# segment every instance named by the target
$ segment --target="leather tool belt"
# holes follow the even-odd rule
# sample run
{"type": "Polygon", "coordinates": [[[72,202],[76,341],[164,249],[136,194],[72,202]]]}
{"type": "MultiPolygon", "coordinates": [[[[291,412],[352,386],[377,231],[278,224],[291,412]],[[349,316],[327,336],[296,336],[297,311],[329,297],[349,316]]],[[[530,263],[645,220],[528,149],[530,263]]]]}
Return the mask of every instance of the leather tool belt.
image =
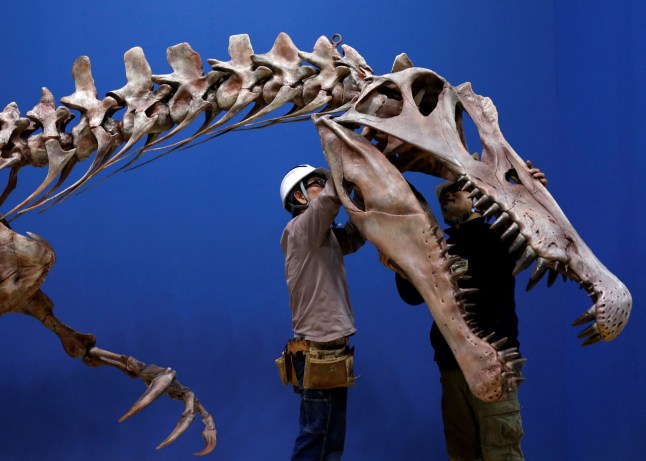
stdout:
{"type": "Polygon", "coordinates": [[[305,361],[305,366],[303,376],[303,389],[327,389],[354,386],[356,378],[353,374],[353,358],[354,348],[350,348],[348,344],[348,338],[341,339],[323,343],[305,340],[289,340],[283,352],[276,362],[281,381],[285,385],[291,384],[294,388],[295,392],[299,392],[298,382],[292,359],[299,354],[303,354],[305,361]]]}

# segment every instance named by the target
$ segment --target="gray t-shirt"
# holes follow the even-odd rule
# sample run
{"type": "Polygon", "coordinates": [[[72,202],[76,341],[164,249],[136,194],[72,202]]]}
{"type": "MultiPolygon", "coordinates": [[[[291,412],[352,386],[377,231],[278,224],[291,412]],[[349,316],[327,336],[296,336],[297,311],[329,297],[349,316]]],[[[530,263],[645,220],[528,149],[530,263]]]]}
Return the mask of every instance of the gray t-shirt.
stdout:
{"type": "Polygon", "coordinates": [[[350,335],[356,331],[353,314],[348,292],[343,255],[356,251],[366,241],[350,222],[342,227],[331,227],[340,207],[340,201],[337,195],[332,181],[328,181],[324,189],[315,200],[311,201],[307,209],[288,223],[283,232],[280,243],[285,257],[285,272],[290,298],[294,334],[296,338],[322,342],[330,341],[350,335]]]}

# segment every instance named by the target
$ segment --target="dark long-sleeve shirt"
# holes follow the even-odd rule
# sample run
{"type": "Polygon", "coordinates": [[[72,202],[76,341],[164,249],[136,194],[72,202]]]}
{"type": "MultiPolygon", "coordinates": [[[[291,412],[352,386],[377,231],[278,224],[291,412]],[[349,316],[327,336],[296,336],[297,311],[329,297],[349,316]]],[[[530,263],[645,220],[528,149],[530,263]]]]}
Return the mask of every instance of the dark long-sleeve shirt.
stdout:
{"type": "MultiPolygon", "coordinates": [[[[460,229],[452,228],[445,230],[449,237],[446,243],[454,245],[449,252],[468,260],[467,275],[471,276],[471,280],[459,280],[459,286],[463,288],[478,288],[478,292],[469,296],[467,302],[476,305],[468,310],[475,314],[474,320],[485,335],[495,332],[492,342],[505,337],[509,338],[504,348],[519,347],[518,334],[518,320],[516,315],[514,294],[515,282],[512,272],[515,264],[516,257],[509,254],[506,245],[501,242],[498,234],[490,229],[490,225],[485,222],[483,218],[476,218],[460,225],[460,229]]],[[[430,339],[435,352],[435,360],[441,370],[454,369],[458,366],[449,347],[435,322],[431,329],[430,339]]],[[[424,301],[412,284],[400,276],[396,275],[397,288],[402,299],[409,304],[418,304],[424,301]]]]}

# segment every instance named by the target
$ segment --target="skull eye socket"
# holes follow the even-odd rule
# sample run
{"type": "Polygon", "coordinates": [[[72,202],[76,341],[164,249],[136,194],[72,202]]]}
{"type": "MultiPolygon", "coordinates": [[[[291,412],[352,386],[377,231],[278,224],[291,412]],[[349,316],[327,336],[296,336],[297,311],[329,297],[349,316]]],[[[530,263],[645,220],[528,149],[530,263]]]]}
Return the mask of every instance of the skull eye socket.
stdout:
{"type": "Polygon", "coordinates": [[[397,116],[401,113],[403,105],[403,100],[401,92],[395,83],[391,81],[386,81],[370,91],[355,107],[358,112],[363,114],[376,116],[385,119],[397,116]]]}
{"type": "Polygon", "coordinates": [[[425,74],[416,78],[413,82],[411,88],[412,93],[416,106],[422,115],[427,116],[436,108],[440,94],[443,90],[444,86],[444,82],[439,78],[432,74],[425,74]]]}

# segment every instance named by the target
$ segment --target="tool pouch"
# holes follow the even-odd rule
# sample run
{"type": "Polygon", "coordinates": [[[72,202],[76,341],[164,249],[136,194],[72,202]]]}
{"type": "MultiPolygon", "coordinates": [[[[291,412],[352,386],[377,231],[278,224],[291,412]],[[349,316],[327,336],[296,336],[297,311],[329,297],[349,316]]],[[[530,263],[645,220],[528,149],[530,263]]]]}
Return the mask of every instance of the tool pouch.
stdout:
{"type": "Polygon", "coordinates": [[[297,387],[298,385],[295,371],[292,366],[291,361],[291,356],[283,352],[280,357],[275,360],[281,382],[285,386],[291,384],[297,387]]]}
{"type": "Polygon", "coordinates": [[[353,374],[353,349],[345,347],[341,349],[336,349],[326,350],[310,348],[306,356],[303,380],[303,388],[308,389],[327,389],[341,387],[349,387],[355,385],[355,377],[353,374]]]}

